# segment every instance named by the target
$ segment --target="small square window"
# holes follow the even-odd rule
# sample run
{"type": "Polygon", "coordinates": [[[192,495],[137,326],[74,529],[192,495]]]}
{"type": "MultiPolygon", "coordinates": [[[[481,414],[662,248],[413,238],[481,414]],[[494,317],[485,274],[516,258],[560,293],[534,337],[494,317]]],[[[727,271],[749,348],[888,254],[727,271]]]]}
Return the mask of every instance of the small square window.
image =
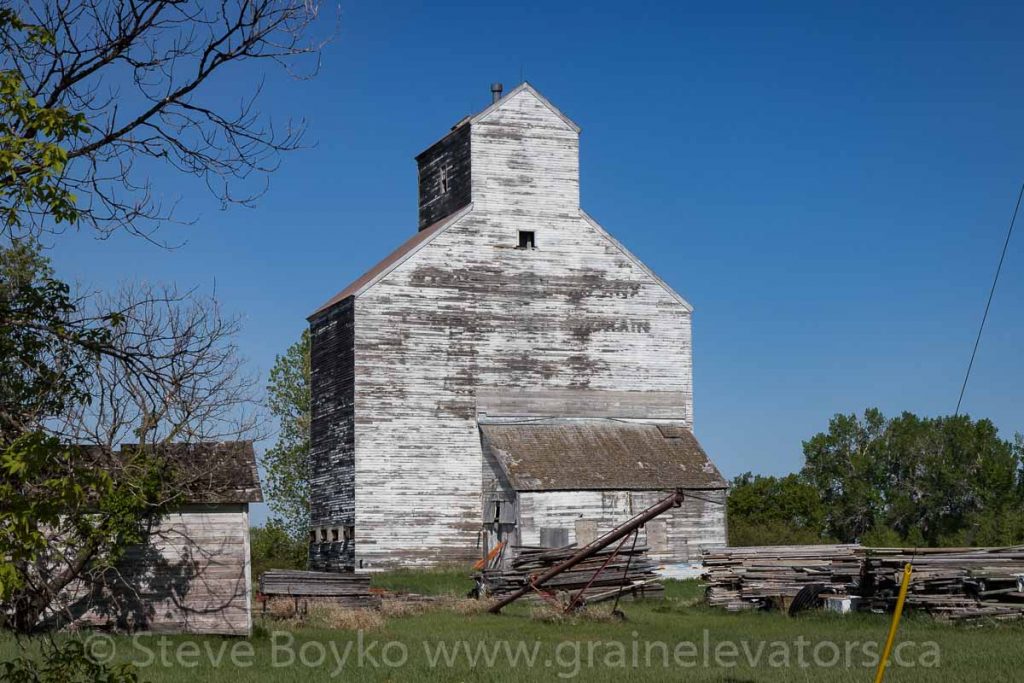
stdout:
{"type": "Polygon", "coordinates": [[[535,238],[535,231],[519,231],[519,238],[518,249],[536,249],[535,238]]]}
{"type": "Polygon", "coordinates": [[[331,531],[331,541],[337,543],[340,539],[340,532],[338,528],[333,528],[331,531]]]}

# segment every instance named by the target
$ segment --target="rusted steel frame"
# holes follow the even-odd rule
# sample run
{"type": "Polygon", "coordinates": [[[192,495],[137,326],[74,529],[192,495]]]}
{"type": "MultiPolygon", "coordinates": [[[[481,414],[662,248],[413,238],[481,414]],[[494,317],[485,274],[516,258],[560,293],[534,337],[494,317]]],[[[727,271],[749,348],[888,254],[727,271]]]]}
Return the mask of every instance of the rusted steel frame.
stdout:
{"type": "MultiPolygon", "coordinates": [[[[617,556],[628,537],[624,536],[614,550],[603,563],[595,572],[586,585],[579,590],[570,603],[564,610],[570,613],[581,599],[585,591],[589,589],[593,583],[613,559],[617,556]]],[[[634,532],[634,548],[635,542],[639,529],[634,532]]]]}
{"type": "MultiPolygon", "coordinates": [[[[623,575],[623,581],[628,583],[628,574],[638,538],[639,527],[634,533],[633,543],[630,554],[627,560],[623,575]]],[[[613,613],[617,610],[618,604],[625,587],[625,582],[620,588],[616,596],[612,611],[613,613]]]]}
{"type": "Polygon", "coordinates": [[[545,601],[556,607],[560,606],[554,594],[536,587],[533,582],[532,577],[529,581],[530,588],[538,594],[545,601]]]}
{"type": "Polygon", "coordinates": [[[663,580],[662,577],[656,577],[647,580],[634,582],[626,586],[618,587],[612,590],[589,597],[587,600],[588,605],[614,598],[628,590],[629,591],[663,580]]]}
{"type": "Polygon", "coordinates": [[[659,502],[620,525],[579,550],[572,556],[562,563],[551,568],[535,579],[531,584],[520,588],[510,595],[502,599],[490,608],[490,613],[499,613],[502,608],[522,597],[534,588],[538,588],[552,578],[573,567],[602,549],[610,545],[664,512],[673,507],[677,507],[682,504],[684,497],[681,490],[677,490],[659,502]]]}

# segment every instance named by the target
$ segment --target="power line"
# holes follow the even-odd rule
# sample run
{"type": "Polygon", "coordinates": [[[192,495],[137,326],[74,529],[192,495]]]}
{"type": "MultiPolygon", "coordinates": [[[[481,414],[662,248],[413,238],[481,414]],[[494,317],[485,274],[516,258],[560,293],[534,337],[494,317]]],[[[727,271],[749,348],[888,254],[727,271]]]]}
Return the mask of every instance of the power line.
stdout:
{"type": "Polygon", "coordinates": [[[967,384],[971,373],[982,335],[987,319],[995,291],[1006,255],[1024,193],[1024,182],[1021,187],[1009,225],[1007,233],[995,273],[970,359],[960,392],[954,416],[958,416],[960,411],[967,384]]]}
{"type": "Polygon", "coordinates": [[[689,498],[693,498],[707,503],[724,506],[726,504],[723,502],[714,500],[696,495],[695,495],[688,489],[683,489],[684,493],[684,497],[689,498]]]}

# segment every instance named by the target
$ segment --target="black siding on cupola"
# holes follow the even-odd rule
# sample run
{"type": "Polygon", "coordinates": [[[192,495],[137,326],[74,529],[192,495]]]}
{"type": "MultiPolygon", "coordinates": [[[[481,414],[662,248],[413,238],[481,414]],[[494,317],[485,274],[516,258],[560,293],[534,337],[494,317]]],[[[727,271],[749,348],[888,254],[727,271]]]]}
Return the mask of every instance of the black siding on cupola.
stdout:
{"type": "Polygon", "coordinates": [[[471,200],[470,124],[466,123],[457,128],[444,138],[433,145],[417,157],[419,181],[419,230],[423,229],[452,214],[468,204],[471,200]]]}

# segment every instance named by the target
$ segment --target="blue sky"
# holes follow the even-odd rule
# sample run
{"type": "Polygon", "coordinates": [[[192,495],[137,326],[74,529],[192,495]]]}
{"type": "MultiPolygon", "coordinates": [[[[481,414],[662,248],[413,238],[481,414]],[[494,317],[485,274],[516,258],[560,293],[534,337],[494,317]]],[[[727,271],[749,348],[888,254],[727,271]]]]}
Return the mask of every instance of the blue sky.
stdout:
{"type": "MultiPolygon", "coordinates": [[[[173,252],[124,236],[98,242],[85,233],[60,239],[53,254],[62,276],[103,287],[131,278],[215,289],[226,309],[245,318],[241,348],[263,373],[304,328],[306,315],[416,230],[416,170],[413,158],[463,116],[486,106],[492,80],[513,87],[523,76],[581,126],[581,190],[583,207],[694,305],[696,432],[725,475],[790,472],[802,464],[801,441],[826,427],[830,415],[877,406],[889,414],[905,410],[927,415],[952,413],[1014,200],[1024,176],[1024,92],[1021,88],[1023,6],[1006,3],[718,3],[582,2],[450,3],[438,2],[342,2],[338,37],[325,51],[319,77],[298,83],[269,73],[264,108],[278,123],[290,116],[308,118],[310,148],[287,156],[257,208],[222,210],[194,181],[160,173],[157,184],[196,224],[165,229],[164,238],[188,243],[173,252]]],[[[1010,249],[964,405],[971,415],[991,417],[1007,437],[1024,428],[1024,234],[1018,233],[1010,249]]],[[[239,69],[209,93],[227,103],[260,78],[259,70],[239,69]]],[[[321,19],[329,30],[334,8],[324,7],[321,19]]]]}

